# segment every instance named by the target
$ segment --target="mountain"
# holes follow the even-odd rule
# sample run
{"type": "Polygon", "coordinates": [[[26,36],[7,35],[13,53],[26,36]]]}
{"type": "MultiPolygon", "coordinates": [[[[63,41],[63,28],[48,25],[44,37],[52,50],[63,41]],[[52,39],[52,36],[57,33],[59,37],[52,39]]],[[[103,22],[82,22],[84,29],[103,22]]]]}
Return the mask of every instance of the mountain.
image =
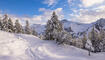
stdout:
{"type": "Polygon", "coordinates": [[[105,19],[103,18],[100,19],[95,22],[94,23],[95,27],[99,30],[102,28],[105,29],[105,19]]]}
{"type": "Polygon", "coordinates": [[[31,28],[35,30],[36,30],[37,33],[40,34],[44,33],[45,27],[45,25],[38,24],[34,24],[30,26],[32,27],[31,28]]]}
{"type": "Polygon", "coordinates": [[[72,30],[72,33],[73,32],[76,33],[83,32],[87,30],[91,25],[92,24],[86,24],[74,22],[66,20],[63,20],[61,21],[64,26],[64,28],[66,31],[71,32],[71,31],[69,31],[67,30],[72,30]]]}
{"type": "MultiPolygon", "coordinates": [[[[85,32],[89,32],[94,25],[98,31],[99,29],[100,31],[100,27],[104,28],[105,30],[105,19],[103,18],[100,19],[95,22],[88,24],[81,23],[69,21],[65,19],[63,20],[61,20],[61,22],[63,25],[65,30],[68,32],[72,33],[76,35],[81,35],[85,32]]],[[[37,24],[33,24],[31,27],[36,30],[39,34],[44,33],[45,29],[45,25],[37,24]]]]}
{"type": "Polygon", "coordinates": [[[99,27],[104,27],[105,25],[105,19],[103,18],[100,19],[95,22],[95,24],[101,26],[99,27]]]}

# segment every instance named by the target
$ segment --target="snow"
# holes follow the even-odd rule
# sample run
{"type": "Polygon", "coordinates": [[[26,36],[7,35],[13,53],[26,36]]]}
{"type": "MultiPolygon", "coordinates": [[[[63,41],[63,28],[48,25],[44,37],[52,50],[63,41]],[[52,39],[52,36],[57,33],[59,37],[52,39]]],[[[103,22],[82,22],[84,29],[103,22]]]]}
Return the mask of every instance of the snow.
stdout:
{"type": "Polygon", "coordinates": [[[58,45],[54,42],[56,41],[52,41],[42,40],[37,37],[31,35],[19,34],[14,34],[1,31],[0,32],[0,60],[105,60],[105,52],[99,53],[91,53],[91,56],[88,56],[88,51],[77,48],[72,46],[66,45],[58,45]]]}
{"type": "Polygon", "coordinates": [[[31,26],[32,30],[33,29],[39,34],[43,33],[45,29],[45,25],[38,24],[34,24],[32,25],[31,26]]]}
{"type": "Polygon", "coordinates": [[[71,24],[71,28],[75,33],[82,32],[86,31],[88,29],[89,25],[81,24],[82,25],[75,24],[71,24]]]}
{"type": "Polygon", "coordinates": [[[92,24],[85,24],[73,22],[72,21],[62,20],[61,22],[63,23],[64,27],[65,28],[67,28],[72,27],[70,28],[74,31],[73,32],[77,33],[86,31],[91,25],[92,24]]]}

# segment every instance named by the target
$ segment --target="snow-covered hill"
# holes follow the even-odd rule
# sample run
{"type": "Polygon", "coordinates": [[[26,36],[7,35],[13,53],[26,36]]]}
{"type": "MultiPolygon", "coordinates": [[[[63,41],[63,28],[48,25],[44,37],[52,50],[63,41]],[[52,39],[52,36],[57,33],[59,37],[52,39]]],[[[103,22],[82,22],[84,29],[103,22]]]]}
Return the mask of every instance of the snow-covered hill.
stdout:
{"type": "Polygon", "coordinates": [[[1,31],[0,32],[0,60],[104,60],[105,58],[105,53],[99,53],[95,54],[91,53],[91,56],[88,56],[88,51],[83,50],[72,46],[62,45],[58,45],[53,41],[40,40],[40,39],[36,37],[31,35],[19,34],[14,34],[1,31]]]}

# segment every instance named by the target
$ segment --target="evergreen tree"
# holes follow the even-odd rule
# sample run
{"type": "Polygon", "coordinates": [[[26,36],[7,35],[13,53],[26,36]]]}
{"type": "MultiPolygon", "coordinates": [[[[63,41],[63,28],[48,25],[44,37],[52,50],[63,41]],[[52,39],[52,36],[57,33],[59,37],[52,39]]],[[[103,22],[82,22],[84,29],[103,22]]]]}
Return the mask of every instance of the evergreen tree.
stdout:
{"type": "Polygon", "coordinates": [[[37,36],[37,32],[34,30],[32,30],[32,35],[37,36]]]}
{"type": "Polygon", "coordinates": [[[81,38],[77,38],[79,39],[76,39],[76,47],[81,48],[83,48],[83,44],[81,38]]]}
{"type": "Polygon", "coordinates": [[[14,28],[15,26],[15,33],[22,33],[22,27],[20,23],[19,24],[19,20],[16,20],[15,24],[14,28]]]}
{"type": "Polygon", "coordinates": [[[2,30],[2,19],[0,17],[0,30],[2,30]]]}
{"type": "Polygon", "coordinates": [[[14,32],[14,28],[13,23],[11,19],[12,18],[9,18],[8,23],[8,31],[10,32],[14,32]]]}
{"type": "Polygon", "coordinates": [[[8,16],[9,15],[5,14],[3,19],[2,26],[2,30],[4,31],[8,31],[8,16]]]}
{"type": "MultiPolygon", "coordinates": [[[[32,31],[29,25],[28,19],[26,22],[25,31],[26,34],[32,34],[32,31]]],[[[35,32],[34,30],[33,32],[35,32]]]]}
{"type": "Polygon", "coordinates": [[[41,33],[38,37],[43,40],[44,39],[44,35],[42,34],[41,33]]]}
{"type": "Polygon", "coordinates": [[[53,12],[51,19],[52,20],[48,20],[46,27],[45,34],[45,39],[48,40],[57,40],[55,41],[59,40],[59,38],[55,36],[59,35],[57,34],[63,31],[63,28],[61,22],[59,21],[57,16],[55,12],[53,12]]]}
{"type": "Polygon", "coordinates": [[[86,33],[84,33],[83,36],[82,41],[83,45],[83,49],[85,49],[85,47],[87,40],[86,33]]]}
{"type": "Polygon", "coordinates": [[[65,44],[72,45],[72,38],[71,34],[65,31],[60,32],[56,37],[60,39],[58,41],[59,43],[60,44],[65,44]]]}
{"type": "Polygon", "coordinates": [[[100,37],[101,43],[100,48],[103,50],[101,51],[105,51],[105,33],[104,29],[101,28],[100,31],[100,37]]]}
{"type": "Polygon", "coordinates": [[[97,31],[96,31],[94,27],[93,27],[91,32],[90,33],[90,37],[89,38],[91,41],[92,45],[94,49],[94,52],[100,52],[101,51],[100,46],[101,39],[100,41],[99,36],[99,35],[97,31]]]}

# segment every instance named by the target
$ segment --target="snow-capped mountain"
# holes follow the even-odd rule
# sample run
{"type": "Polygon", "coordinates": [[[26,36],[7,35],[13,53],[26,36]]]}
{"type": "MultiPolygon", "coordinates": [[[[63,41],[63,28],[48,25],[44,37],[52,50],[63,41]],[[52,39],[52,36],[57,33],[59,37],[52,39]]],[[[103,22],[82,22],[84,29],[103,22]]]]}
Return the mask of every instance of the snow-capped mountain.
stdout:
{"type": "Polygon", "coordinates": [[[104,27],[105,25],[105,19],[103,18],[100,19],[95,22],[95,24],[101,26],[99,27],[104,27]]]}
{"type": "MultiPolygon", "coordinates": [[[[82,32],[88,29],[91,25],[90,24],[86,24],[78,23],[66,20],[63,20],[61,21],[63,25],[65,30],[69,32],[73,32],[77,33],[82,32]]],[[[43,33],[45,29],[45,25],[38,24],[34,24],[30,26],[32,27],[31,28],[35,29],[39,34],[43,33]]]]}
{"type": "MultiPolygon", "coordinates": [[[[69,21],[65,19],[63,20],[61,20],[62,25],[63,23],[64,29],[68,32],[72,32],[76,34],[76,35],[80,35],[84,32],[86,32],[90,31],[90,30],[93,26],[97,27],[95,28],[99,30],[100,26],[101,27],[105,29],[105,19],[103,18],[102,18],[100,19],[95,22],[88,24],[81,23],[69,21]]],[[[30,26],[32,27],[32,28],[36,30],[39,34],[44,33],[45,29],[45,25],[38,24],[34,24],[30,26]]]]}
{"type": "Polygon", "coordinates": [[[45,25],[38,24],[35,24],[31,25],[31,28],[37,30],[35,31],[39,34],[43,33],[45,29],[45,25]]]}
{"type": "Polygon", "coordinates": [[[69,32],[74,32],[75,33],[83,32],[86,31],[91,26],[91,24],[83,24],[83,23],[77,23],[77,22],[68,21],[68,20],[62,20],[61,22],[62,22],[63,25],[65,30],[69,32]],[[68,31],[69,30],[69,31],[68,31]],[[71,31],[70,31],[71,30],[71,31]]]}

